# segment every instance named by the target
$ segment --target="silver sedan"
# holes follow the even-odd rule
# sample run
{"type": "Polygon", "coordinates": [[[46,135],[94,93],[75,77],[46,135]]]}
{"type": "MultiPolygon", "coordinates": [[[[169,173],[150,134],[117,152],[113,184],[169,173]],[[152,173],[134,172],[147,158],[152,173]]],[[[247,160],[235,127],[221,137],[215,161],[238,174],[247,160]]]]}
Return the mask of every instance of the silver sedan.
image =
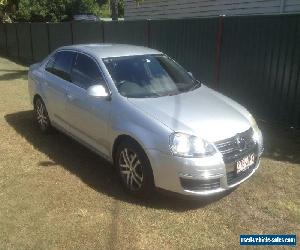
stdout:
{"type": "Polygon", "coordinates": [[[189,196],[204,196],[224,191],[238,185],[250,177],[259,166],[263,145],[262,134],[251,114],[242,106],[225,96],[209,88],[197,80],[180,65],[163,53],[149,48],[128,45],[106,44],[90,44],[60,47],[40,63],[31,66],[29,72],[29,91],[39,127],[43,133],[48,133],[54,127],[70,136],[111,162],[115,167],[126,190],[137,196],[148,196],[157,188],[189,196]]]}

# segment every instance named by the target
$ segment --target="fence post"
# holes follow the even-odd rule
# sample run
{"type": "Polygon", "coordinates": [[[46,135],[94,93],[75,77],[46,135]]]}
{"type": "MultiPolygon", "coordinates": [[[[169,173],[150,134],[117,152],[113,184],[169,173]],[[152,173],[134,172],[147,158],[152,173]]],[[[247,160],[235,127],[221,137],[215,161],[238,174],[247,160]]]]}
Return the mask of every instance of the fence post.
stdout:
{"type": "Polygon", "coordinates": [[[151,39],[150,40],[151,36],[150,38],[151,30],[150,21],[148,18],[146,22],[147,22],[147,46],[150,47],[151,39]]]}
{"type": "Polygon", "coordinates": [[[73,23],[71,20],[70,24],[71,34],[71,43],[74,44],[74,40],[73,27],[73,23]]]}
{"type": "Polygon", "coordinates": [[[105,42],[105,30],[104,21],[101,21],[102,31],[102,38],[104,44],[105,42]]]}
{"type": "Polygon", "coordinates": [[[8,49],[7,34],[7,24],[4,24],[5,36],[5,54],[7,57],[8,53],[8,49]]]}
{"type": "Polygon", "coordinates": [[[32,25],[33,24],[29,23],[30,31],[30,39],[31,53],[31,58],[32,62],[34,62],[34,58],[33,45],[32,30],[32,25]]]}
{"type": "Polygon", "coordinates": [[[216,56],[215,75],[215,86],[218,91],[220,88],[220,77],[221,61],[222,43],[223,38],[224,22],[224,17],[220,15],[219,20],[218,29],[217,33],[216,44],[216,56]]]}
{"type": "Polygon", "coordinates": [[[15,25],[16,36],[17,46],[17,59],[20,59],[20,54],[19,41],[18,32],[18,28],[19,24],[17,23],[13,24],[15,25]]]}
{"type": "Polygon", "coordinates": [[[50,32],[49,28],[50,30],[49,23],[46,23],[47,32],[48,40],[48,51],[50,55],[51,51],[51,46],[50,36],[50,32]]]}

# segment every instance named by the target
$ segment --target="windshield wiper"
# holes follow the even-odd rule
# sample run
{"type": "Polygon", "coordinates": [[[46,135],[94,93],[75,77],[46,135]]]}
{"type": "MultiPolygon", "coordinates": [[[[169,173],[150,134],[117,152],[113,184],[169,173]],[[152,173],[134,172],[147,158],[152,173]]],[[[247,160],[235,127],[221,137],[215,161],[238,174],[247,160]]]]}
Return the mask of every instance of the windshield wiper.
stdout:
{"type": "Polygon", "coordinates": [[[157,94],[156,94],[151,94],[143,96],[143,98],[149,98],[154,97],[152,98],[159,97],[161,96],[157,94]]]}
{"type": "Polygon", "coordinates": [[[159,97],[160,97],[160,95],[156,93],[151,93],[144,95],[130,96],[126,96],[129,98],[151,98],[154,97],[152,98],[159,97]]]}
{"type": "Polygon", "coordinates": [[[197,80],[195,80],[196,84],[194,85],[189,89],[187,90],[190,91],[191,91],[200,87],[201,86],[201,82],[197,80]]]}
{"type": "Polygon", "coordinates": [[[176,91],[178,92],[175,92],[167,94],[167,96],[172,96],[180,94],[180,92],[176,91]]]}

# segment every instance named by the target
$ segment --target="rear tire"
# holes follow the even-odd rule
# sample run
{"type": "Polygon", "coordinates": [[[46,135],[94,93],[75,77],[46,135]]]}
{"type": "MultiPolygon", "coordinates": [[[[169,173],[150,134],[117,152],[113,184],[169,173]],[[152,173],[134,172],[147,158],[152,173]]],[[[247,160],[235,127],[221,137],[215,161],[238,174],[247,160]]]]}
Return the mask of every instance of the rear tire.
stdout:
{"type": "Polygon", "coordinates": [[[129,193],[140,198],[149,198],[153,194],[154,190],[154,180],[151,166],[148,158],[144,151],[135,141],[131,140],[126,140],[121,142],[117,149],[115,156],[115,166],[122,184],[126,190],[129,193]]]}
{"type": "Polygon", "coordinates": [[[34,104],[34,110],[37,123],[42,133],[47,134],[51,132],[52,130],[51,122],[50,121],[46,107],[42,99],[38,97],[35,101],[34,104]]]}

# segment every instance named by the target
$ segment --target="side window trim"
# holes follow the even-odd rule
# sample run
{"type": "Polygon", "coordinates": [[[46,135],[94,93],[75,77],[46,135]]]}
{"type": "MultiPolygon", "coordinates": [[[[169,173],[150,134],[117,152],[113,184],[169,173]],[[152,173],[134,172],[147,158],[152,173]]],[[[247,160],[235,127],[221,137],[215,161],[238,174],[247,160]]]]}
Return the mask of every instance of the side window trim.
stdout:
{"type": "Polygon", "coordinates": [[[55,57],[56,53],[54,53],[54,54],[50,56],[45,65],[45,70],[48,72],[53,74],[52,72],[55,60],[55,57]],[[47,66],[51,63],[52,63],[51,67],[49,67],[47,66]]]}

